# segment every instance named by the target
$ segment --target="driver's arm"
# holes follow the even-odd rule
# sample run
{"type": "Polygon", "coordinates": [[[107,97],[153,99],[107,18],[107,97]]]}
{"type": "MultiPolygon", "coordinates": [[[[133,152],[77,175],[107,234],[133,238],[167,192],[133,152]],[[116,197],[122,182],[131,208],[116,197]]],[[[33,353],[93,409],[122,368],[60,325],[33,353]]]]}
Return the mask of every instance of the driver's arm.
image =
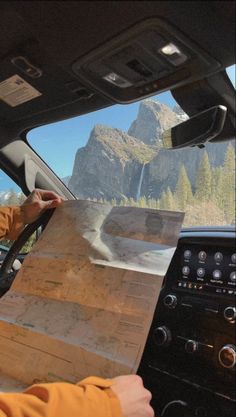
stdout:
{"type": "Polygon", "coordinates": [[[25,224],[24,221],[24,216],[21,207],[17,207],[11,206],[13,207],[0,207],[0,239],[4,238],[12,240],[15,240],[23,229],[25,224]]]}
{"type": "Polygon", "coordinates": [[[138,375],[126,375],[107,380],[95,377],[89,377],[75,385],[61,382],[35,385],[29,388],[23,393],[18,393],[0,394],[0,417],[104,417],[154,417],[154,411],[150,405],[151,393],[144,388],[142,380],[138,375]]]}
{"type": "Polygon", "coordinates": [[[0,207],[0,239],[4,238],[12,240],[15,240],[23,229],[25,225],[34,222],[45,210],[57,207],[64,200],[55,193],[51,191],[41,190],[35,189],[20,207],[10,206],[0,207]]]}
{"type": "Polygon", "coordinates": [[[112,381],[102,379],[94,377],[90,377],[82,381],[77,385],[66,383],[55,383],[35,385],[29,388],[23,393],[16,393],[0,394],[0,417],[25,417],[29,416],[36,417],[123,417],[119,400],[110,387],[112,385],[112,381]]]}

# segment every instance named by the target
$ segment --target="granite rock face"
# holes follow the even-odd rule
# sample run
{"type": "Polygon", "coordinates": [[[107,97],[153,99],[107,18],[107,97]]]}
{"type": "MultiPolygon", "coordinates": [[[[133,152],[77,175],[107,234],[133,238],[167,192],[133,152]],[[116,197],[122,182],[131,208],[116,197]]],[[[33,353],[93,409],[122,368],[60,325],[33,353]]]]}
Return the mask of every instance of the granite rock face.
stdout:
{"type": "Polygon", "coordinates": [[[104,198],[110,201],[112,198],[121,199],[127,196],[131,196],[135,197],[137,191],[140,174],[143,164],[150,161],[156,154],[154,150],[145,144],[127,134],[119,129],[115,129],[100,125],[96,125],[92,131],[90,137],[86,146],[78,150],[76,154],[72,176],[69,182],[69,188],[78,198],[85,199],[89,198],[94,199],[104,198]]]}
{"type": "Polygon", "coordinates": [[[163,132],[173,126],[174,126],[180,122],[177,112],[172,111],[167,105],[147,99],[140,104],[137,118],[131,125],[128,131],[128,134],[135,137],[140,140],[149,145],[157,145],[161,146],[162,142],[162,138],[163,132]]]}

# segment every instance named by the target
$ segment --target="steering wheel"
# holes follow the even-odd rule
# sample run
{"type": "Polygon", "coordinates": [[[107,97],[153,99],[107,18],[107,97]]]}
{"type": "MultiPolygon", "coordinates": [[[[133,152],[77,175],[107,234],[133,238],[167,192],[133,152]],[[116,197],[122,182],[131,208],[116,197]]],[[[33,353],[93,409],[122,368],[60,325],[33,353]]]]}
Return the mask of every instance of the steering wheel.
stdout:
{"type": "Polygon", "coordinates": [[[30,224],[26,226],[19,236],[14,242],[7,254],[0,268],[0,297],[7,291],[8,291],[15,278],[17,271],[13,271],[13,264],[17,256],[22,248],[30,237],[40,226],[44,229],[51,217],[55,209],[49,209],[39,217],[35,222],[30,224]]]}

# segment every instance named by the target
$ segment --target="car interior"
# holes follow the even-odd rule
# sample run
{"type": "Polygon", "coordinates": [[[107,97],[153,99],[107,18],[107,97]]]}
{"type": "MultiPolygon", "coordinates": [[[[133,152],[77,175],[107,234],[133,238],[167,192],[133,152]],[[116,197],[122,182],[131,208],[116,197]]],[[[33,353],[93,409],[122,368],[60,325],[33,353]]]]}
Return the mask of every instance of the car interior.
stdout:
{"type": "MultiPolygon", "coordinates": [[[[177,164],[177,156],[191,165],[193,161],[190,151],[202,152],[209,147],[220,155],[222,168],[228,145],[235,151],[235,89],[225,69],[235,65],[235,1],[56,1],[0,1],[0,168],[26,196],[35,188],[50,189],[68,199],[100,199],[95,178],[103,159],[88,172],[83,164],[89,147],[77,154],[78,175],[67,183],[34,146],[29,137],[34,130],[53,124],[89,116],[93,119],[95,113],[144,102],[146,111],[158,106],[149,103],[152,98],[168,91],[185,116],[176,127],[170,125],[161,140],[165,150],[157,156],[159,164],[167,164],[166,171],[177,164]],[[165,163],[167,154],[172,155],[171,164],[165,163]],[[86,172],[86,181],[81,177],[86,172]]],[[[138,372],[152,395],[152,404],[156,417],[234,417],[236,413],[236,337],[235,332],[236,310],[236,274],[235,213],[221,222],[216,220],[224,210],[229,210],[227,203],[233,196],[235,184],[235,160],[231,178],[224,170],[224,185],[219,192],[228,192],[224,209],[211,212],[211,225],[191,221],[193,216],[181,231],[176,250],[163,283],[138,372]]],[[[9,272],[16,257],[23,261],[20,250],[35,230],[48,221],[49,214],[32,226],[28,227],[9,250],[0,270],[0,296],[8,292],[16,273],[9,272]]],[[[148,156],[148,163],[141,158],[134,168],[135,175],[148,186],[151,198],[160,198],[148,178],[154,165],[150,162],[156,145],[141,138],[140,152],[148,156]]],[[[107,135],[106,150],[110,138],[114,149],[114,135],[103,128],[94,127],[94,136],[107,135]]],[[[142,197],[142,184],[135,178],[136,195],[126,194],[129,203],[142,197]]],[[[104,201],[121,202],[119,195],[110,192],[104,201]]],[[[128,132],[130,137],[136,135],[134,122],[128,132]]],[[[143,136],[151,123],[147,118],[143,136]]],[[[203,211],[199,195],[198,212],[203,211]]],[[[197,179],[195,170],[191,182],[197,179]]],[[[70,142],[68,135],[62,142],[70,142]]],[[[114,179],[118,173],[114,167],[114,179]]],[[[205,182],[201,189],[208,188],[205,182]]],[[[150,196],[145,193],[146,202],[150,196]]],[[[170,182],[173,191],[175,186],[170,182]]]]}

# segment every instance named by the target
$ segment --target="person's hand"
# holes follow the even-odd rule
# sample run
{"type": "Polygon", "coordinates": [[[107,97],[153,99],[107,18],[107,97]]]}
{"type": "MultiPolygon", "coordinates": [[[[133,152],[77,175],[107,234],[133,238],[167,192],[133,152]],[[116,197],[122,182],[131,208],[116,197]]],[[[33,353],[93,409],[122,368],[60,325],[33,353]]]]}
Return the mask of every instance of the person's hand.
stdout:
{"type": "Polygon", "coordinates": [[[129,375],[125,376],[120,376],[113,379],[114,384],[110,387],[119,399],[122,411],[124,417],[154,417],[154,412],[151,406],[150,407],[150,402],[152,397],[150,392],[143,386],[142,378],[137,375],[129,375]]]}
{"type": "Polygon", "coordinates": [[[41,190],[36,188],[28,197],[24,202],[21,207],[23,214],[24,220],[24,224],[28,224],[33,222],[47,209],[57,208],[56,207],[61,204],[64,199],[52,191],[41,190]]]}

